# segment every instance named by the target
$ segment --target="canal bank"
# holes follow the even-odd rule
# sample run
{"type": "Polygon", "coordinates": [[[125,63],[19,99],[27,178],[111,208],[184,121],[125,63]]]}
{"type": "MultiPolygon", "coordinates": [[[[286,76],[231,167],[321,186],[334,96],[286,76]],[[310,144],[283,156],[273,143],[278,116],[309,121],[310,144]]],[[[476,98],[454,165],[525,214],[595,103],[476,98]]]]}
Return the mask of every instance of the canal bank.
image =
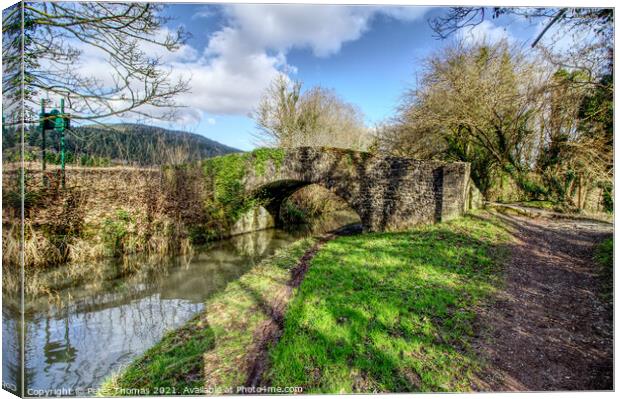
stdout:
{"type": "Polygon", "coordinates": [[[104,383],[100,395],[123,395],[123,388],[168,389],[157,394],[234,393],[236,389],[301,387],[304,392],[406,392],[436,390],[451,391],[468,390],[474,375],[483,365],[471,348],[472,338],[480,332],[475,322],[477,308],[487,301],[498,285],[501,271],[498,267],[510,238],[501,221],[483,213],[441,224],[420,227],[402,233],[377,233],[337,237],[333,240],[306,238],[282,249],[208,301],[203,311],[180,329],[168,335],[139,359],[104,383]]]}
{"type": "Polygon", "coordinates": [[[281,249],[263,261],[239,279],[228,284],[225,290],[209,299],[200,313],[178,330],[170,332],[158,343],[120,372],[112,375],[104,382],[100,391],[100,396],[123,395],[123,388],[148,389],[150,394],[162,394],[179,395],[208,387],[216,392],[224,393],[232,387],[244,386],[265,348],[260,347],[268,343],[264,338],[271,335],[281,322],[292,289],[291,282],[292,271],[307,251],[320,240],[309,236],[281,249]],[[158,392],[152,393],[153,388],[158,392]]]}
{"type": "MultiPolygon", "coordinates": [[[[205,301],[225,289],[228,284],[245,274],[276,251],[298,240],[301,234],[271,229],[241,235],[194,249],[193,253],[188,256],[149,258],[140,255],[89,263],[70,265],[76,268],[88,268],[91,272],[76,279],[62,267],[37,275],[41,285],[54,288],[50,293],[36,296],[26,295],[24,333],[27,345],[24,350],[26,388],[33,390],[63,390],[88,395],[89,389],[96,390],[104,378],[124,367],[162,339],[166,332],[175,330],[204,309],[205,301]]],[[[21,325],[19,315],[19,299],[6,290],[3,293],[3,373],[5,381],[19,387],[21,371],[19,365],[21,325]]]]}

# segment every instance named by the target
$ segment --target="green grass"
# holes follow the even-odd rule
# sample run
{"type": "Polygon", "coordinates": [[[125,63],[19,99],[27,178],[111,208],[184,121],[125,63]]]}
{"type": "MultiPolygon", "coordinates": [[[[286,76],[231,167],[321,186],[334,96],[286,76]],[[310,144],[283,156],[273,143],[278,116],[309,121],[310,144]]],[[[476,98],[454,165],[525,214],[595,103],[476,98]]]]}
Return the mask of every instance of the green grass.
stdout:
{"type": "Polygon", "coordinates": [[[609,269],[613,269],[613,238],[608,238],[600,243],[597,247],[595,253],[595,258],[598,263],[603,267],[609,269]]]}
{"type": "Polygon", "coordinates": [[[471,389],[470,379],[481,366],[470,348],[471,338],[476,332],[475,324],[476,308],[500,283],[497,259],[505,253],[501,246],[509,237],[498,220],[469,216],[449,223],[423,227],[404,233],[381,233],[337,238],[327,243],[313,259],[307,275],[287,312],[282,338],[270,352],[272,366],[268,373],[270,384],[276,386],[302,386],[305,392],[326,392],[331,393],[366,392],[461,391],[471,389]]]}
{"type": "Polygon", "coordinates": [[[602,289],[603,299],[610,300],[613,296],[613,252],[614,248],[613,241],[613,237],[604,240],[596,247],[594,257],[595,261],[599,264],[601,268],[602,289]]]}
{"type": "Polygon", "coordinates": [[[285,290],[290,277],[290,269],[297,264],[299,258],[315,243],[315,239],[307,238],[294,243],[265,259],[238,280],[227,285],[226,289],[208,300],[203,311],[178,330],[170,332],[157,344],[119,373],[108,378],[101,387],[100,394],[104,396],[147,394],[200,394],[195,389],[207,386],[217,392],[244,384],[248,372],[242,367],[254,341],[254,333],[259,326],[270,319],[265,310],[271,301],[285,290]],[[167,388],[163,390],[154,391],[155,388],[167,388]],[[204,375],[208,369],[208,378],[204,375]]]}
{"type": "MultiPolygon", "coordinates": [[[[473,373],[482,366],[470,349],[471,338],[476,332],[475,324],[476,308],[499,284],[498,257],[503,255],[502,245],[509,237],[498,220],[481,218],[474,215],[444,224],[422,227],[406,233],[379,233],[338,238],[327,243],[316,255],[305,279],[290,303],[281,340],[270,351],[271,368],[267,372],[268,386],[302,386],[306,392],[354,392],[459,391],[468,389],[473,373]]],[[[282,249],[207,301],[204,311],[178,330],[167,334],[159,343],[119,373],[110,377],[102,386],[101,395],[138,394],[197,394],[196,389],[207,387],[215,392],[228,392],[246,381],[248,358],[255,350],[256,333],[269,319],[266,309],[285,292],[291,269],[316,240],[304,239],[282,249]],[[164,391],[152,391],[158,387],[169,388],[164,391]]]]}
{"type": "Polygon", "coordinates": [[[120,374],[112,376],[104,382],[100,393],[104,396],[114,396],[120,393],[116,388],[133,388],[174,387],[180,389],[188,387],[195,388],[203,385],[202,372],[202,354],[213,348],[215,340],[213,331],[208,325],[204,325],[201,317],[195,317],[180,329],[168,333],[158,344],[147,351],[142,357],[135,361],[120,374]]]}
{"type": "Polygon", "coordinates": [[[529,200],[531,201],[527,201],[519,202],[520,205],[528,207],[546,210],[556,210],[559,206],[560,205],[551,201],[539,200],[529,200]]]}

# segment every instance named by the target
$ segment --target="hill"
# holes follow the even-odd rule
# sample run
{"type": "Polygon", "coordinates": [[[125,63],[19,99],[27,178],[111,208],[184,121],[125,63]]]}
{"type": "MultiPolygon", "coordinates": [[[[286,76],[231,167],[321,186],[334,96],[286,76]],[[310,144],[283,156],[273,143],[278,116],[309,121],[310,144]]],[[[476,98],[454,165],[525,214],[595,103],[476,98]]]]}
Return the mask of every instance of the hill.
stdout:
{"type": "MultiPolygon", "coordinates": [[[[76,127],[67,131],[65,137],[68,163],[95,164],[107,163],[137,165],[143,166],[186,162],[241,151],[205,137],[201,135],[177,130],[171,130],[154,126],[139,124],[113,124],[109,125],[91,125],[76,127]]],[[[47,131],[48,161],[54,163],[59,160],[59,134],[54,131],[47,131]]],[[[41,135],[39,129],[31,129],[27,136],[28,150],[36,154],[41,144],[41,135]]]]}

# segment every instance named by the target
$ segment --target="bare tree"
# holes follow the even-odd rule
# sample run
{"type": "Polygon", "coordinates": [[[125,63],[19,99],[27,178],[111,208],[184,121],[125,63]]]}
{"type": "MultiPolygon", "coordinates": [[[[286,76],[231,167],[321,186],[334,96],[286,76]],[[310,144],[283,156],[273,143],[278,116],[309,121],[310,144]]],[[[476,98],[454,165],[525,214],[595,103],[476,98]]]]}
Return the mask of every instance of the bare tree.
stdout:
{"type": "Polygon", "coordinates": [[[461,29],[475,27],[489,17],[494,19],[506,15],[514,15],[529,19],[540,19],[546,21],[547,25],[532,42],[532,48],[536,45],[552,25],[561,25],[564,30],[571,31],[590,29],[602,38],[613,39],[613,25],[614,17],[612,8],[553,8],[531,7],[450,7],[446,13],[430,20],[429,23],[438,38],[445,39],[461,29]]]}
{"type": "Polygon", "coordinates": [[[269,144],[285,147],[289,147],[293,145],[294,136],[298,136],[304,133],[300,130],[304,127],[299,125],[298,110],[300,106],[301,86],[301,82],[291,82],[285,75],[281,74],[274,79],[266,90],[257,109],[254,112],[253,117],[256,122],[260,137],[264,141],[269,144]]]}
{"type": "Polygon", "coordinates": [[[507,194],[529,199],[548,199],[584,208],[589,192],[597,188],[609,193],[613,188],[613,85],[609,76],[598,83],[589,83],[588,71],[559,69],[544,57],[537,57],[505,42],[492,44],[479,43],[472,45],[454,44],[427,58],[425,72],[415,88],[407,91],[397,116],[381,130],[381,143],[384,149],[393,153],[425,159],[457,160],[471,163],[472,177],[482,192],[489,196],[507,194]],[[504,188],[505,177],[511,177],[513,182],[504,188]]]}
{"type": "Polygon", "coordinates": [[[611,106],[611,101],[601,97],[607,95],[605,86],[593,93],[591,86],[574,83],[585,80],[583,71],[570,72],[560,69],[548,81],[545,94],[543,111],[540,116],[540,141],[541,145],[536,164],[537,171],[542,177],[548,189],[548,197],[559,201],[568,202],[580,208],[584,207],[588,191],[596,187],[610,187],[613,183],[613,144],[612,121],[610,120],[603,124],[598,123],[607,112],[609,120],[613,111],[602,106],[601,101],[611,106]],[[587,109],[593,95],[598,96],[594,109],[587,109]],[[590,115],[589,111],[594,111],[594,115],[590,115]]]}
{"type": "Polygon", "coordinates": [[[443,15],[433,18],[429,22],[437,38],[445,39],[459,30],[476,27],[487,18],[498,18],[504,15],[511,15],[534,21],[543,21],[547,23],[540,33],[532,39],[531,46],[540,49],[547,60],[559,68],[572,69],[577,69],[585,72],[578,83],[597,84],[601,77],[608,74],[613,70],[614,34],[614,13],[612,8],[583,8],[495,7],[491,8],[481,7],[452,7],[443,15]],[[557,47],[558,42],[567,37],[572,38],[573,44],[568,48],[557,47]],[[542,42],[543,37],[548,38],[547,43],[542,42]],[[554,33],[549,29],[554,26],[554,33]]]}
{"type": "Polygon", "coordinates": [[[473,176],[481,190],[487,189],[495,171],[509,174],[518,180],[525,171],[533,156],[532,150],[536,113],[540,107],[541,80],[545,75],[537,64],[527,60],[521,52],[504,42],[491,45],[483,44],[468,46],[458,44],[448,47],[427,59],[425,73],[416,88],[407,91],[393,126],[384,129],[385,145],[401,153],[408,151],[408,155],[423,159],[436,158],[472,162],[473,176]]]}
{"type": "Polygon", "coordinates": [[[361,150],[367,148],[371,141],[371,136],[364,124],[363,115],[357,107],[342,100],[333,91],[320,87],[314,87],[303,93],[301,92],[302,82],[293,82],[283,75],[279,75],[266,91],[254,115],[261,139],[269,144],[284,147],[307,146],[328,146],[361,150]]]}
{"type": "Polygon", "coordinates": [[[30,108],[36,109],[37,96],[55,95],[66,99],[74,119],[97,119],[122,114],[129,114],[163,118],[168,117],[176,105],[174,99],[176,95],[188,89],[187,81],[181,79],[171,80],[171,71],[165,69],[160,56],[149,54],[145,47],[162,51],[174,51],[180,48],[187,36],[183,30],[168,32],[163,28],[170,18],[162,16],[162,6],[158,4],[131,2],[21,2],[5,11],[3,18],[3,97],[17,99],[23,97],[30,108]],[[94,51],[107,57],[109,80],[89,73],[80,73],[78,68],[85,50],[94,51]]]}

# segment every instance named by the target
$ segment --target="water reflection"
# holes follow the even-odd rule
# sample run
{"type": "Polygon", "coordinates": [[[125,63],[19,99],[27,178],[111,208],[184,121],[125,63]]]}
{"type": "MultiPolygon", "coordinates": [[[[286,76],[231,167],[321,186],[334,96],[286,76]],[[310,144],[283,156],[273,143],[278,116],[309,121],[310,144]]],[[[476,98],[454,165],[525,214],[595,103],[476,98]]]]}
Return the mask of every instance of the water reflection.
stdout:
{"type": "Polygon", "coordinates": [[[19,292],[8,292],[3,289],[2,316],[3,317],[2,350],[3,355],[2,362],[2,380],[3,388],[19,395],[21,387],[21,325],[19,318],[19,292]]]}
{"type": "MultiPolygon", "coordinates": [[[[143,260],[134,257],[130,262],[145,262],[135,273],[127,274],[128,262],[105,262],[96,265],[101,271],[72,288],[70,282],[58,281],[58,272],[49,276],[67,287],[52,298],[42,297],[27,299],[25,321],[25,373],[26,391],[34,389],[64,389],[64,393],[97,387],[105,377],[117,370],[160,340],[166,331],[177,328],[202,309],[205,299],[245,273],[264,257],[295,240],[295,235],[276,230],[265,230],[232,238],[195,251],[191,257],[168,260],[143,260]]],[[[5,379],[19,385],[19,318],[18,307],[3,306],[3,374],[5,379]]]]}
{"type": "Polygon", "coordinates": [[[361,222],[359,217],[354,211],[347,209],[342,210],[338,210],[324,215],[324,217],[310,224],[298,224],[290,226],[290,233],[298,237],[312,235],[319,235],[328,232],[333,231],[346,226],[360,225],[361,222]]]}

